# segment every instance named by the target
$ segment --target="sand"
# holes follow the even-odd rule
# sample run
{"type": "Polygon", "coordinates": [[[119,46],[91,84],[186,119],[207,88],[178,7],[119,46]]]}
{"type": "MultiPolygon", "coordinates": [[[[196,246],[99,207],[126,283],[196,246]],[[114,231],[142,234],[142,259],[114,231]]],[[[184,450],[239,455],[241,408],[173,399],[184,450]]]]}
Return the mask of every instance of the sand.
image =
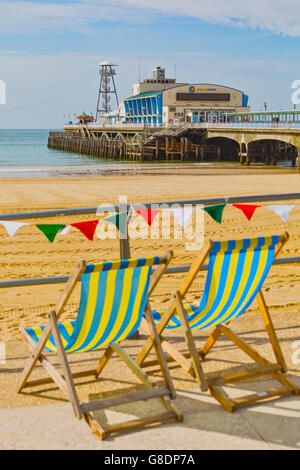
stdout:
{"type": "MultiPolygon", "coordinates": [[[[284,170],[244,169],[188,168],[144,169],[114,176],[0,179],[1,192],[0,213],[8,213],[59,208],[86,207],[117,203],[119,195],[127,195],[129,203],[264,194],[300,192],[300,174],[284,170]]],[[[119,258],[119,244],[117,240],[97,240],[90,242],[74,228],[66,236],[58,236],[53,244],[49,243],[41,232],[34,227],[24,227],[11,239],[0,224],[0,247],[1,253],[0,280],[68,275],[79,258],[84,258],[88,262],[119,258]]],[[[46,391],[43,397],[30,395],[16,396],[14,392],[19,374],[25,363],[28,348],[20,341],[19,326],[43,325],[46,321],[46,313],[55,302],[63,288],[62,284],[55,285],[1,289],[0,338],[7,346],[7,364],[0,367],[0,407],[21,406],[45,403],[62,398],[58,390],[46,391]]],[[[300,265],[286,265],[272,268],[265,286],[266,298],[279,333],[288,364],[294,374],[300,375],[299,365],[295,365],[292,360],[292,343],[300,339],[300,265]]],[[[215,239],[223,239],[280,233],[287,229],[291,237],[281,256],[300,256],[300,200],[288,203],[297,204],[286,224],[279,217],[265,208],[258,209],[250,223],[238,209],[227,206],[221,226],[205,214],[205,236],[215,239]]],[[[185,265],[191,263],[197,253],[185,250],[185,245],[181,240],[131,240],[131,252],[134,257],[162,253],[170,246],[176,253],[172,265],[185,265]]],[[[256,305],[252,306],[249,314],[236,322],[236,329],[265,353],[269,352],[256,305]]],[[[171,292],[181,283],[182,275],[165,276],[152,299],[153,307],[165,306],[169,300],[171,292]]],[[[235,350],[224,341],[218,347],[215,358],[217,362],[209,362],[208,369],[213,372],[223,363],[229,367],[236,367],[238,362],[235,350]],[[227,362],[223,357],[224,346],[231,355],[227,362]]],[[[135,382],[122,375],[122,369],[116,362],[117,373],[112,379],[107,379],[107,389],[113,384],[117,389],[123,385],[130,386],[135,382]]],[[[85,215],[40,219],[39,222],[71,223],[96,217],[85,215]]],[[[186,374],[175,369],[176,387],[186,389],[195,385],[186,374]]],[[[199,300],[205,277],[202,273],[191,290],[187,300],[199,300]]],[[[71,318],[75,311],[78,294],[78,289],[74,294],[63,318],[71,318]]],[[[71,359],[80,367],[84,358],[76,357],[71,359]]],[[[94,389],[82,386],[82,397],[94,389]]],[[[128,344],[134,354],[140,343],[128,344]]],[[[197,340],[204,340],[202,333],[197,340]]],[[[88,359],[96,358],[95,354],[88,359]]]]}

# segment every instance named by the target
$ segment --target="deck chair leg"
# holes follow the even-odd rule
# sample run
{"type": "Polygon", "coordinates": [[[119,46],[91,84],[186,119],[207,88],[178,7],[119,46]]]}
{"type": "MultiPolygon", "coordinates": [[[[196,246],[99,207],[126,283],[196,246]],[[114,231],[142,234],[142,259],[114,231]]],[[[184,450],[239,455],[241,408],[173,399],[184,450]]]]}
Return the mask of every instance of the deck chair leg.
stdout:
{"type": "MultiPolygon", "coordinates": [[[[214,243],[210,240],[205,240],[204,244],[199,255],[195,261],[187,274],[179,291],[182,298],[184,297],[189,289],[198,273],[205,261],[214,243]]],[[[156,328],[159,338],[160,338],[175,311],[175,305],[172,301],[169,307],[162,317],[156,328]]],[[[137,359],[138,364],[142,366],[145,359],[149,354],[153,346],[152,338],[148,338],[144,346],[140,352],[137,359]]]]}
{"type": "MultiPolygon", "coordinates": [[[[240,338],[230,329],[222,325],[218,325],[224,335],[228,337],[232,341],[258,364],[263,367],[265,366],[269,366],[271,363],[263,357],[255,350],[247,344],[240,338]]],[[[293,382],[286,378],[282,372],[278,371],[274,371],[269,373],[284,386],[288,388],[291,392],[297,395],[299,394],[299,389],[293,382]]]]}
{"type": "Polygon", "coordinates": [[[173,420],[182,421],[183,417],[172,402],[166,397],[170,387],[156,388],[147,375],[119,344],[113,342],[110,346],[111,349],[105,357],[104,366],[109,361],[108,354],[111,358],[111,351],[115,352],[150,391],[146,391],[134,393],[130,396],[119,396],[101,400],[98,402],[93,402],[82,405],[84,417],[87,423],[98,437],[103,440],[109,435],[117,432],[126,431],[139,428],[149,424],[155,424],[173,420]],[[167,411],[162,413],[117,424],[107,425],[103,428],[100,423],[93,418],[90,411],[95,411],[99,409],[103,409],[121,404],[128,403],[134,401],[151,399],[149,398],[157,398],[167,411]]]}
{"type": "Polygon", "coordinates": [[[275,329],[264,298],[262,291],[257,294],[257,299],[260,311],[262,315],[271,344],[276,358],[278,363],[282,365],[283,371],[287,371],[287,367],[275,329]]]}
{"type": "Polygon", "coordinates": [[[208,389],[205,377],[200,361],[189,324],[185,311],[180,293],[179,291],[175,291],[174,296],[177,309],[186,341],[189,352],[190,352],[194,370],[197,381],[200,383],[201,391],[206,392],[208,389]]]}
{"type": "MultiPolygon", "coordinates": [[[[150,380],[147,375],[143,370],[124,350],[118,343],[114,343],[110,345],[113,349],[132,371],[141,381],[143,383],[149,388],[154,388],[154,384],[150,380]]],[[[165,407],[170,411],[174,412],[176,417],[177,421],[182,422],[183,418],[181,414],[177,409],[168,399],[164,397],[160,397],[160,400],[165,407]]]]}
{"type": "Polygon", "coordinates": [[[175,390],[169,371],[165,358],[159,338],[154,324],[154,319],[153,321],[151,306],[148,300],[146,307],[145,313],[149,329],[149,333],[152,339],[156,353],[157,357],[164,379],[164,380],[170,391],[170,399],[176,399],[176,394],[175,390]]]}
{"type": "Polygon", "coordinates": [[[28,360],[26,365],[21,375],[19,384],[18,393],[20,393],[23,389],[27,380],[36,364],[39,360],[42,354],[43,349],[49,338],[51,334],[51,326],[50,319],[46,326],[38,343],[35,343],[31,356],[28,360]]]}
{"type": "Polygon", "coordinates": [[[222,333],[221,331],[217,326],[206,341],[204,345],[198,352],[199,356],[203,361],[213,347],[221,335],[222,333]]]}
{"type": "MultiPolygon", "coordinates": [[[[174,308],[170,308],[165,312],[156,328],[157,334],[160,340],[163,332],[171,318],[175,310],[175,306],[174,308]]],[[[139,353],[137,357],[137,363],[141,366],[143,366],[143,363],[145,359],[149,354],[151,352],[152,348],[154,345],[153,340],[151,336],[150,335],[145,344],[139,353]]]]}
{"type": "Polygon", "coordinates": [[[111,357],[112,357],[114,351],[113,350],[111,347],[112,346],[108,346],[103,354],[99,360],[97,366],[95,374],[95,377],[98,378],[101,373],[111,357]]]}
{"type": "Polygon", "coordinates": [[[69,398],[72,404],[74,412],[77,418],[80,419],[82,418],[83,414],[81,410],[77,394],[75,388],[72,376],[68,362],[66,354],[64,349],[59,331],[56,319],[56,315],[54,311],[51,311],[49,314],[51,326],[52,331],[55,342],[57,349],[58,355],[60,359],[67,387],[68,393],[69,398]]]}

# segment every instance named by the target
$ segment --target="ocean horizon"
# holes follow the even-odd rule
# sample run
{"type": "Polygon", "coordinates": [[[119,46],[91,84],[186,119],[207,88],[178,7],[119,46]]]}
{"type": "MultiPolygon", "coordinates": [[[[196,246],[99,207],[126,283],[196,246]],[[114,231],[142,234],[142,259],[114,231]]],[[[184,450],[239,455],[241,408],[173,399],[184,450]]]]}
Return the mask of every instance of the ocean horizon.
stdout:
{"type": "Polygon", "coordinates": [[[50,131],[62,131],[57,129],[0,129],[0,178],[45,177],[97,175],[107,175],[114,171],[118,172],[130,170],[166,168],[168,166],[207,166],[211,163],[199,162],[187,162],[183,164],[179,162],[142,162],[111,160],[107,158],[103,159],[76,153],[52,149],[47,148],[48,136],[50,131]]]}
{"type": "Polygon", "coordinates": [[[50,149],[47,146],[49,132],[54,129],[0,129],[0,177],[35,176],[50,176],[61,170],[92,169],[99,169],[110,168],[114,165],[121,165],[117,162],[92,158],[88,156],[74,153],[50,149]]]}

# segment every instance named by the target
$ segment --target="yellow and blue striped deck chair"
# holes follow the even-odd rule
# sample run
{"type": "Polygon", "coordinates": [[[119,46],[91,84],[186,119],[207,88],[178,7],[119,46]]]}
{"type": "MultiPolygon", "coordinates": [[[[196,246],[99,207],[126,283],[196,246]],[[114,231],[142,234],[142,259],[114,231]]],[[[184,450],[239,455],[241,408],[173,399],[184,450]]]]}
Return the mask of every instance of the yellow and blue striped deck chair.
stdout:
{"type": "Polygon", "coordinates": [[[122,430],[133,429],[142,425],[173,420],[181,420],[182,416],[169,401],[168,397],[175,398],[175,393],[154,323],[148,298],[168,265],[173,254],[170,250],[162,258],[158,256],[93,264],[79,263],[69,280],[62,296],[55,309],[49,313],[49,321],[46,326],[21,329],[22,334],[33,352],[22,374],[19,390],[20,393],[24,388],[47,383],[53,381],[68,395],[77,418],[84,418],[102,440],[108,435],[122,430]],[[120,425],[109,425],[104,428],[92,418],[91,413],[96,410],[106,408],[124,403],[124,395],[87,403],[80,403],[78,398],[73,379],[77,377],[93,375],[97,378],[114,353],[118,355],[146,386],[147,390],[126,394],[125,403],[154,398],[158,398],[167,410],[163,413],[141,419],[136,419],[120,425]],[[145,373],[118,343],[134,334],[138,329],[142,321],[146,322],[152,339],[155,343],[155,349],[164,379],[164,386],[160,387],[154,386],[145,373]],[[105,348],[96,368],[90,371],[71,374],[66,354],[99,350],[105,348]],[[81,279],[81,296],[76,321],[57,322],[75,285],[81,279]],[[28,382],[27,380],[38,359],[52,378],[28,382]],[[59,355],[63,373],[62,377],[41,351],[55,352],[59,355]],[[145,313],[146,319],[142,319],[145,313]]]}
{"type": "MultiPolygon", "coordinates": [[[[232,411],[237,407],[260,400],[289,393],[298,393],[298,388],[282,374],[286,369],[285,362],[261,289],[275,258],[278,254],[288,239],[288,233],[278,236],[250,238],[238,240],[206,242],[199,256],[190,269],[180,289],[176,291],[168,309],[155,311],[153,314],[159,336],[163,339],[162,346],[169,355],[167,361],[175,361],[200,382],[202,391],[208,390],[227,410],[232,411]],[[260,365],[250,370],[226,375],[209,380],[205,376],[202,369],[201,362],[205,357],[219,338],[221,334],[225,335],[260,365]],[[227,324],[244,314],[256,297],[257,299],[277,361],[274,365],[265,359],[236,335],[228,328],[227,324]],[[269,373],[281,383],[282,387],[264,393],[256,394],[241,399],[231,400],[222,391],[219,385],[234,382],[269,373]],[[208,270],[206,282],[199,307],[183,304],[183,299],[207,257],[209,257],[208,270]],[[176,331],[184,331],[189,350],[187,354],[182,354],[161,335],[165,330],[176,331]],[[203,348],[197,352],[191,331],[204,329],[209,327],[215,328],[203,348]]],[[[148,340],[138,357],[137,362],[144,367],[152,365],[157,361],[144,361],[151,349],[151,340],[148,340]]]]}

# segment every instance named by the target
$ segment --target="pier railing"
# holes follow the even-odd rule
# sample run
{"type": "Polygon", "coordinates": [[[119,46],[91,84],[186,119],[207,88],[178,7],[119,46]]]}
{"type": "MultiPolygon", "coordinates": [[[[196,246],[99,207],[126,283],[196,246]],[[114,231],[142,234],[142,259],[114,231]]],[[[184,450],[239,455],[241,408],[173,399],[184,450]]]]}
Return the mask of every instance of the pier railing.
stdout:
{"type": "MultiPolygon", "coordinates": [[[[6,214],[0,214],[0,220],[19,220],[39,218],[44,218],[71,215],[88,215],[95,214],[99,215],[113,209],[118,213],[131,206],[122,204],[96,207],[60,209],[6,214]]],[[[300,200],[300,193],[290,193],[288,194],[280,194],[251,196],[229,197],[225,199],[228,204],[279,201],[300,200]]],[[[0,281],[0,288],[8,288],[49,284],[66,283],[70,276],[57,276],[55,277],[47,277],[27,279],[7,280],[0,281]]],[[[132,204],[133,209],[146,208],[150,208],[153,203],[156,207],[161,204],[170,206],[175,204],[182,205],[212,205],[224,203],[224,198],[182,200],[132,204]]],[[[120,257],[122,258],[130,256],[129,238],[120,239],[120,257]]],[[[300,263],[300,256],[298,257],[291,257],[279,258],[274,261],[274,265],[296,264],[300,263]]],[[[175,266],[167,268],[166,274],[177,274],[187,272],[191,266],[175,266]]],[[[200,269],[207,270],[207,264],[200,269]]]]}
{"type": "MultiPolygon", "coordinates": [[[[176,129],[184,126],[187,128],[199,128],[203,129],[212,128],[229,128],[238,129],[242,128],[259,129],[300,129],[300,122],[231,122],[233,123],[225,122],[207,122],[202,122],[168,123],[113,123],[115,124],[107,123],[89,123],[82,126],[90,130],[104,129],[111,130],[121,129],[124,130],[128,129],[129,130],[162,129],[176,129]]],[[[71,130],[76,130],[83,125],[77,124],[66,124],[64,129],[71,130]]]]}

